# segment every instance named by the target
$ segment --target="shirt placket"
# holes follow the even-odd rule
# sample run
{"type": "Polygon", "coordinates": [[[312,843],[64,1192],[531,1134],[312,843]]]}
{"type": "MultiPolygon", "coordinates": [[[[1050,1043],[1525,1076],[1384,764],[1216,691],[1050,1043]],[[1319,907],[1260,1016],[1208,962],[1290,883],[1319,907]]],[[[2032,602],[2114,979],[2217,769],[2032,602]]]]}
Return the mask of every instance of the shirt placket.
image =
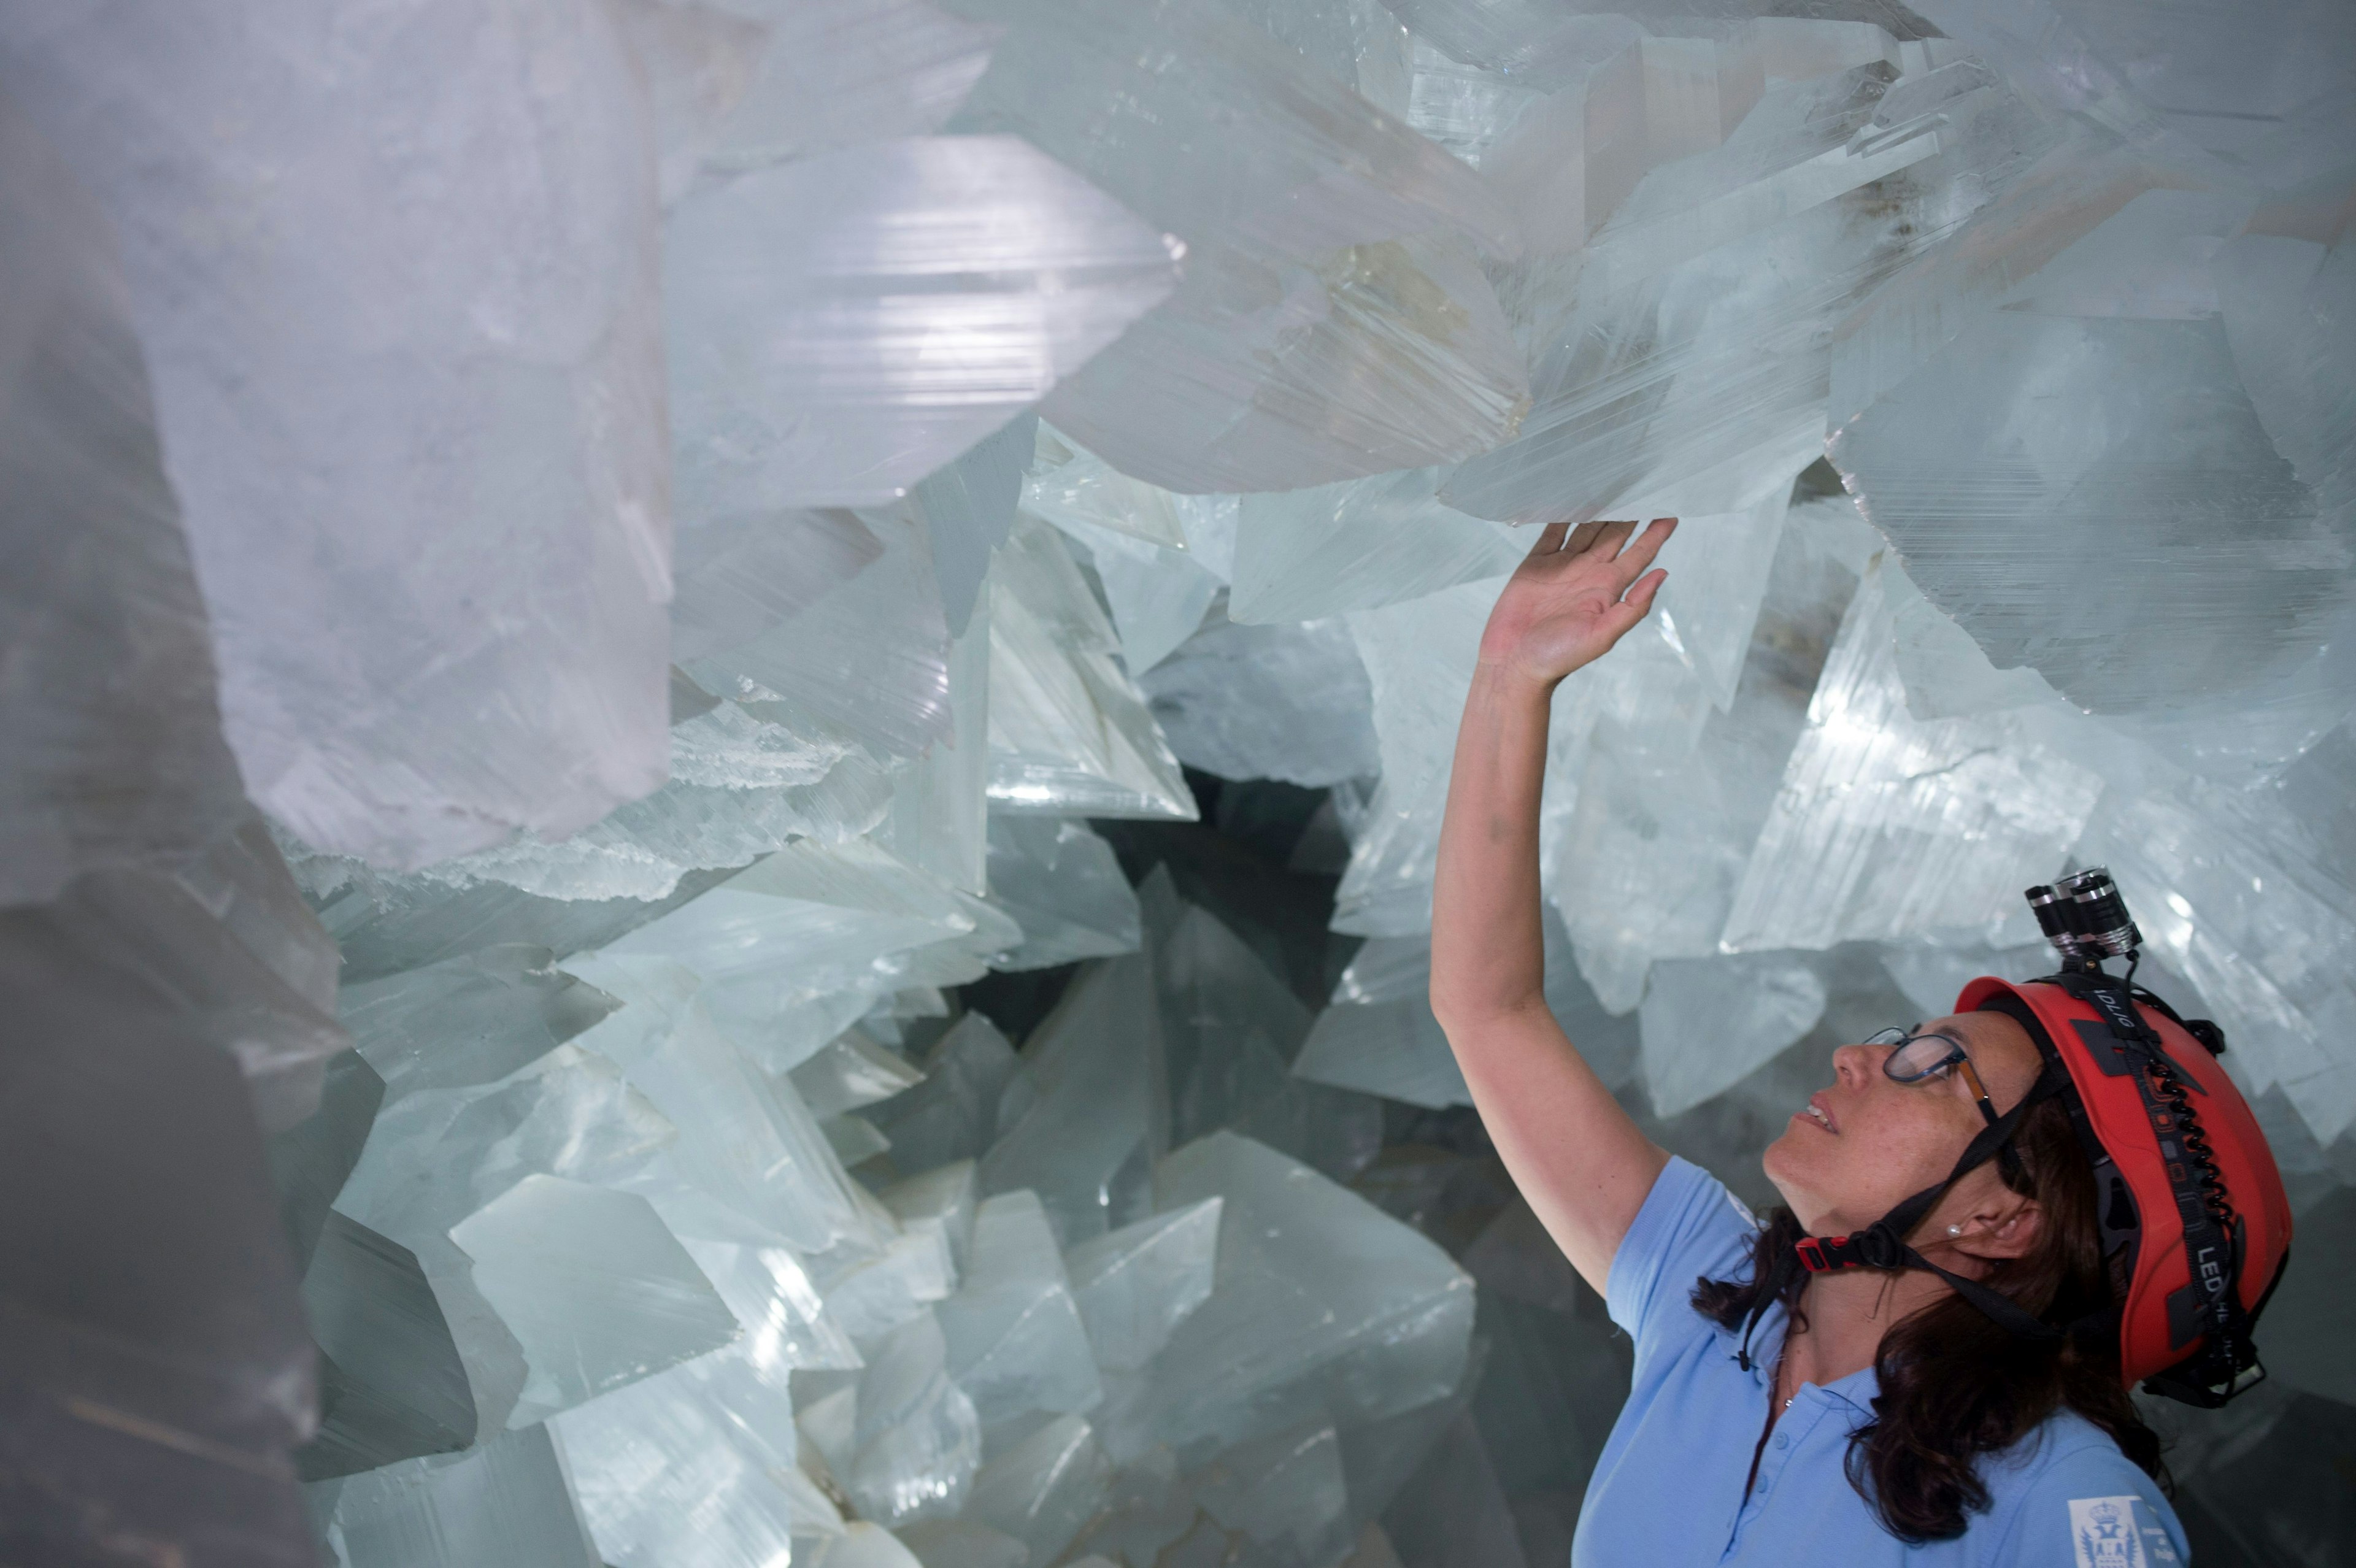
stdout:
{"type": "Polygon", "coordinates": [[[1826,1411],[1826,1396],[1812,1385],[1804,1387],[1778,1421],[1760,1455],[1757,1475],[1750,1492],[1738,1507],[1721,1562],[1733,1561],[1756,1522],[1769,1508],[1782,1483],[1788,1462],[1799,1454],[1826,1411]]]}

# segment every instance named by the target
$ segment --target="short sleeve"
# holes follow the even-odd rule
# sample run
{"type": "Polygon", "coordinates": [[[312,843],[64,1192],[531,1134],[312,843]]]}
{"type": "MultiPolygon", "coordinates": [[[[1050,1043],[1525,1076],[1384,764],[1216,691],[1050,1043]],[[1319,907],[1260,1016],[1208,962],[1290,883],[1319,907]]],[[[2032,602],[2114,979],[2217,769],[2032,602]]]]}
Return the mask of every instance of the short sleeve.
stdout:
{"type": "Polygon", "coordinates": [[[1697,1278],[1734,1278],[1746,1268],[1759,1223],[1747,1209],[1716,1177],[1674,1156],[1660,1174],[1613,1257],[1607,1280],[1607,1308],[1612,1321],[1636,1339],[1639,1356],[1662,1329],[1665,1310],[1676,1309],[1678,1323],[1704,1321],[1690,1310],[1689,1295],[1697,1278]]]}
{"type": "Polygon", "coordinates": [[[2077,1445],[2041,1467],[2027,1481],[1997,1555],[1985,1561],[2019,1568],[2186,1568],[2190,1555],[2179,1520],[2153,1480],[2106,1440],[2077,1445]]]}

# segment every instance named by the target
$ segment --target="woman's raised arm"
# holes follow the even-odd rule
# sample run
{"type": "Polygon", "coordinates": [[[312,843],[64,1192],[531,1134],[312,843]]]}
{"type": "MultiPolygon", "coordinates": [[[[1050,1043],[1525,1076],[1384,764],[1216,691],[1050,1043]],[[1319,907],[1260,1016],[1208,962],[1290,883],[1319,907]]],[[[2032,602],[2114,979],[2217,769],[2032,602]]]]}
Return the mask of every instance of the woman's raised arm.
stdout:
{"type": "Polygon", "coordinates": [[[1646,614],[1666,572],[1646,570],[1676,524],[1659,518],[1628,549],[1632,521],[1547,527],[1494,607],[1460,731],[1440,842],[1435,887],[1430,999],[1498,1152],[1537,1216],[1580,1273],[1601,1294],[1615,1251],[1668,1157],[1643,1135],[1567,1038],[1545,1003],[1537,827],[1552,692],[1567,675],[1598,657],[1646,614]]]}

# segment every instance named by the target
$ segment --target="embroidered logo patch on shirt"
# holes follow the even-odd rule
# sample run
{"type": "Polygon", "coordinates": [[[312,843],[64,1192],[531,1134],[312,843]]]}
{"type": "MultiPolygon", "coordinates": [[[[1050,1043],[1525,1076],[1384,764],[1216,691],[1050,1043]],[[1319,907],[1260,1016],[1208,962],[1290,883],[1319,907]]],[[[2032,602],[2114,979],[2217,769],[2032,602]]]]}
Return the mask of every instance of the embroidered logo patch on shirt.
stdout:
{"type": "Polygon", "coordinates": [[[2075,1568],[2176,1568],[2181,1563],[2165,1530],[2140,1497],[2129,1496],[2072,1499],[2069,1505],[2075,1568]]]}

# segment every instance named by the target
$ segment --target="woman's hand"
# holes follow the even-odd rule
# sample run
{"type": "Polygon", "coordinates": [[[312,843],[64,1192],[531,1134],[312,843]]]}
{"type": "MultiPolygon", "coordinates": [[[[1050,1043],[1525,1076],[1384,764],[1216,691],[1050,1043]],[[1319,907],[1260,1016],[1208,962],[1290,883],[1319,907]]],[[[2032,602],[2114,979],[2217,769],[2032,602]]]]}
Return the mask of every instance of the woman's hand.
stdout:
{"type": "Polygon", "coordinates": [[[1633,521],[1591,521],[1573,530],[1559,523],[1548,526],[1509,581],[1494,608],[1482,639],[1479,658],[1548,687],[1603,655],[1646,614],[1667,572],[1647,569],[1676,527],[1676,518],[1656,518],[1630,547],[1633,521]]]}

